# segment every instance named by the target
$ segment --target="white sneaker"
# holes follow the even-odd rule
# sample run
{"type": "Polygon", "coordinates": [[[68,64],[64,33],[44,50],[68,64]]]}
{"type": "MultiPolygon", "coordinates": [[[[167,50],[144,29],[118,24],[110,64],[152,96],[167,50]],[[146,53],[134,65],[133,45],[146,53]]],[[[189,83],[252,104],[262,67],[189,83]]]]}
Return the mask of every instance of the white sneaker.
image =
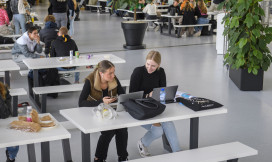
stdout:
{"type": "Polygon", "coordinates": [[[160,27],[159,25],[157,26],[156,26],[154,30],[155,32],[159,31],[160,27]]]}
{"type": "Polygon", "coordinates": [[[195,37],[199,37],[201,35],[201,31],[196,32],[193,36],[195,37]]]}
{"type": "Polygon", "coordinates": [[[137,144],[137,147],[139,152],[142,157],[147,157],[152,155],[148,152],[148,150],[143,144],[140,139],[137,144]]]}

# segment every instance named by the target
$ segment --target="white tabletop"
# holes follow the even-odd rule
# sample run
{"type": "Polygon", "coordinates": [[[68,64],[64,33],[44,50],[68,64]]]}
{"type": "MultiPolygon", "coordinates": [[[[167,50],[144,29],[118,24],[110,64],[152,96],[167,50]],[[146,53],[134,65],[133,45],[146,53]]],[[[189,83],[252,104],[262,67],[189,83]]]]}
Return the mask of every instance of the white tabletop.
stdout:
{"type": "Polygon", "coordinates": [[[60,61],[60,57],[45,58],[31,59],[24,59],[23,61],[26,66],[30,69],[35,69],[52,68],[63,67],[80,66],[97,65],[100,61],[104,60],[108,60],[115,64],[118,63],[125,63],[126,61],[114,55],[110,54],[106,54],[102,55],[95,55],[88,59],[84,55],[77,59],[74,56],[72,61],[69,61],[69,56],[68,58],[67,56],[65,61],[60,61]]]}
{"type": "Polygon", "coordinates": [[[20,67],[12,60],[0,60],[0,71],[11,71],[20,70],[20,67]]]}
{"type": "MultiPolygon", "coordinates": [[[[47,128],[42,128],[39,132],[33,133],[35,132],[22,132],[24,131],[10,129],[8,125],[13,121],[18,119],[15,117],[4,119],[0,119],[0,148],[2,148],[19,145],[23,145],[37,143],[51,141],[64,139],[71,138],[71,134],[60,124],[58,122],[53,116],[50,117],[56,122],[56,126],[55,127],[47,128]]],[[[49,113],[45,113],[47,114],[42,114],[45,115],[49,115],[49,113]]]]}
{"type": "Polygon", "coordinates": [[[180,15],[175,16],[177,15],[175,15],[173,16],[169,14],[164,14],[166,15],[161,15],[161,17],[166,17],[170,18],[168,17],[173,18],[180,18],[184,16],[180,15]]]}
{"type": "Polygon", "coordinates": [[[100,2],[107,2],[107,0],[97,0],[100,2]]]}
{"type": "Polygon", "coordinates": [[[161,114],[153,118],[145,120],[137,120],[130,116],[127,112],[123,111],[124,112],[118,112],[118,117],[114,120],[98,120],[94,115],[91,107],[85,107],[60,110],[60,114],[64,116],[68,120],[72,123],[83,132],[86,134],[91,133],[108,130],[123,128],[127,127],[131,127],[154,123],[158,123],[162,122],[179,120],[184,119],[188,119],[196,117],[200,117],[227,113],[227,108],[220,108],[196,112],[180,104],[176,103],[171,104],[167,104],[165,111],[161,114]]]}
{"type": "Polygon", "coordinates": [[[157,8],[161,7],[159,8],[168,7],[171,5],[156,5],[157,8]]]}
{"type": "MultiPolygon", "coordinates": [[[[133,13],[134,13],[134,11],[129,10],[126,12],[133,13]]],[[[136,13],[144,13],[141,11],[136,11],[136,13]]]]}

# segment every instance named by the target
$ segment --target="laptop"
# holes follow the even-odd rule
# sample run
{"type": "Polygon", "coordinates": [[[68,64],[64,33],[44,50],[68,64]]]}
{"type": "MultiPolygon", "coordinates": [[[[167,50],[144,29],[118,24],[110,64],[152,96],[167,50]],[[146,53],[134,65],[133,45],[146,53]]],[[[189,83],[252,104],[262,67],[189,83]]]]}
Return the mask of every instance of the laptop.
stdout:
{"type": "Polygon", "coordinates": [[[135,92],[127,94],[122,94],[118,96],[117,108],[116,109],[117,112],[124,111],[125,111],[125,109],[123,105],[122,106],[122,102],[124,102],[129,99],[141,99],[143,96],[144,91],[138,91],[140,92],[135,92]]]}
{"type": "Polygon", "coordinates": [[[166,94],[165,98],[165,102],[166,104],[169,103],[173,103],[175,100],[174,101],[178,87],[178,85],[176,85],[174,86],[164,87],[154,88],[153,91],[152,98],[156,99],[154,100],[160,101],[160,92],[162,88],[164,88],[166,94]]]}

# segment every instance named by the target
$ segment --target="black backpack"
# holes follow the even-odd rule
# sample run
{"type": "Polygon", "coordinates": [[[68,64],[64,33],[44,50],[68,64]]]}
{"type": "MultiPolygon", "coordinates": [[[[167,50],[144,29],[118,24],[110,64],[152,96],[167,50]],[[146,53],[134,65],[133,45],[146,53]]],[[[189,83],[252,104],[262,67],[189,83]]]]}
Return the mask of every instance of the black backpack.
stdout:
{"type": "Polygon", "coordinates": [[[0,36],[0,44],[10,44],[14,43],[14,40],[12,38],[0,36]]]}
{"type": "Polygon", "coordinates": [[[11,97],[9,93],[8,89],[6,89],[7,93],[6,95],[6,99],[4,100],[2,96],[0,94],[0,119],[4,119],[7,118],[11,115],[11,97]]]}

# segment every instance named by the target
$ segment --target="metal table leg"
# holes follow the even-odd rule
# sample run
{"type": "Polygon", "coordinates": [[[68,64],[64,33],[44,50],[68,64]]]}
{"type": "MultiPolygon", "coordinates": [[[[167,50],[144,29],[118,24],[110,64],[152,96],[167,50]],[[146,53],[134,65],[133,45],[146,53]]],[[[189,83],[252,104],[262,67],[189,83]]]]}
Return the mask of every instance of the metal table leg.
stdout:
{"type": "Polygon", "coordinates": [[[28,156],[29,162],[36,162],[35,148],[34,144],[28,144],[27,146],[28,156]]]}
{"type": "Polygon", "coordinates": [[[18,96],[13,96],[12,99],[12,105],[13,103],[12,108],[12,116],[14,117],[18,116],[18,96]]]}
{"type": "Polygon", "coordinates": [[[10,88],[10,72],[9,71],[5,71],[5,84],[7,84],[10,88]]]}
{"type": "Polygon", "coordinates": [[[50,147],[49,142],[42,142],[41,145],[41,161],[44,162],[50,162],[50,147]]]}
{"type": "Polygon", "coordinates": [[[227,160],[227,162],[238,162],[238,159],[233,159],[231,160],[227,160]]]}
{"type": "MultiPolygon", "coordinates": [[[[33,72],[33,87],[39,87],[39,82],[38,77],[39,79],[38,69],[34,69],[33,72]]],[[[39,95],[34,95],[33,93],[34,98],[34,102],[35,101],[37,105],[40,105],[39,99],[39,95]]]]}
{"type": "Polygon", "coordinates": [[[72,162],[72,159],[71,152],[69,139],[64,139],[62,140],[63,152],[64,158],[64,162],[72,162]]]}
{"type": "Polygon", "coordinates": [[[191,118],[190,121],[190,149],[193,149],[198,148],[198,144],[199,132],[199,118],[197,117],[195,118],[191,118]]]}
{"type": "Polygon", "coordinates": [[[171,19],[172,18],[168,17],[168,34],[171,35],[171,19]]]}
{"type": "Polygon", "coordinates": [[[82,132],[81,132],[82,148],[82,162],[90,162],[91,157],[90,150],[91,152],[90,145],[90,134],[85,134],[82,132]]]}
{"type": "Polygon", "coordinates": [[[42,113],[46,113],[46,104],[47,94],[42,94],[41,107],[41,111],[42,113]]]}

